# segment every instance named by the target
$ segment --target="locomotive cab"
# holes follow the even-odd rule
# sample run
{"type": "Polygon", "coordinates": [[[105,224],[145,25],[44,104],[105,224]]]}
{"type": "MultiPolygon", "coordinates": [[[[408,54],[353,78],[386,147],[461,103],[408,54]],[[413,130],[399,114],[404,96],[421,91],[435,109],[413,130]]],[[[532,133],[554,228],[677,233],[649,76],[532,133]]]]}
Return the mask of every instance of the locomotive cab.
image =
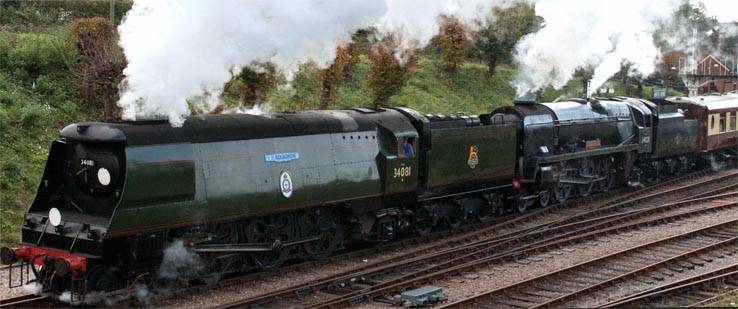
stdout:
{"type": "Polygon", "coordinates": [[[380,151],[378,161],[378,165],[382,171],[382,182],[383,186],[382,190],[386,196],[396,195],[398,194],[405,198],[399,198],[387,199],[387,201],[395,201],[399,203],[406,203],[414,197],[415,190],[418,180],[418,134],[414,127],[403,117],[399,118],[386,118],[384,123],[377,126],[380,151]]]}
{"type": "Polygon", "coordinates": [[[653,136],[652,119],[653,117],[651,108],[655,107],[652,103],[645,101],[630,99],[626,99],[629,107],[630,107],[633,121],[633,128],[635,132],[637,132],[638,153],[646,153],[652,151],[653,136]]]}

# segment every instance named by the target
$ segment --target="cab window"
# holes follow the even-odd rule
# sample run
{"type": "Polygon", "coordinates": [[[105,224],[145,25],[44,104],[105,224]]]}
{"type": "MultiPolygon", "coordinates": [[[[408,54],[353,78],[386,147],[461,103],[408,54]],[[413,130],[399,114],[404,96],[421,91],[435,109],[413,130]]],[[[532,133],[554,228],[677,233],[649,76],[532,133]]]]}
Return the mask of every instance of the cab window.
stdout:
{"type": "Polygon", "coordinates": [[[396,141],[397,140],[392,132],[383,127],[378,127],[378,133],[379,145],[382,153],[386,156],[398,156],[398,145],[396,141]]]}
{"type": "Polygon", "coordinates": [[[397,149],[399,150],[398,156],[401,157],[411,157],[415,156],[415,138],[413,137],[409,137],[405,138],[399,138],[398,141],[398,145],[397,149]]]}
{"type": "Polygon", "coordinates": [[[640,110],[633,108],[632,110],[633,114],[633,118],[637,126],[642,127],[646,126],[646,124],[644,122],[644,117],[640,110]]]}

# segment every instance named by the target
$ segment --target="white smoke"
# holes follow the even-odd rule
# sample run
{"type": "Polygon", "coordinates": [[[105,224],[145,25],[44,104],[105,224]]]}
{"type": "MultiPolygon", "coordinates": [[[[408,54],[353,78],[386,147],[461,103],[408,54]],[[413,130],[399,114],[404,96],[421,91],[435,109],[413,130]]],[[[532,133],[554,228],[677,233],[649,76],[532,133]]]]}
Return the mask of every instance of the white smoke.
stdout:
{"type": "Polygon", "coordinates": [[[205,261],[202,260],[198,254],[188,249],[182,240],[176,240],[170,244],[165,248],[163,258],[157,274],[157,279],[168,281],[177,286],[186,286],[190,280],[197,278],[205,266],[205,261]]]}
{"type": "MultiPolygon", "coordinates": [[[[724,23],[728,23],[738,21],[738,9],[734,0],[705,0],[701,1],[705,6],[707,13],[708,17],[715,17],[719,21],[724,23]]],[[[697,1],[695,1],[689,1],[693,3],[697,1]]]]}
{"type": "Polygon", "coordinates": [[[23,287],[24,291],[31,294],[36,295],[41,295],[43,290],[43,286],[37,282],[30,282],[32,283],[25,284],[23,287]]]}
{"type": "Polygon", "coordinates": [[[72,293],[68,291],[64,291],[59,297],[59,301],[70,304],[72,303],[72,293]]]}
{"type": "Polygon", "coordinates": [[[173,125],[181,125],[184,116],[189,114],[188,103],[209,110],[215,106],[224,84],[242,68],[253,63],[271,62],[290,80],[301,63],[311,61],[324,68],[334,59],[337,44],[350,41],[351,33],[361,28],[375,27],[382,33],[396,32],[401,35],[405,47],[415,44],[422,45],[428,42],[438,29],[438,16],[453,15],[470,24],[473,19],[487,13],[493,5],[511,2],[507,0],[407,0],[403,1],[383,0],[349,0],[339,1],[283,0],[242,1],[232,0],[209,1],[197,0],[170,0],[152,1],[136,0],[119,28],[120,42],[129,64],[124,71],[126,78],[121,85],[121,97],[118,103],[123,110],[123,119],[134,119],[152,114],[167,117],[173,125]]]}
{"type": "Polygon", "coordinates": [[[134,287],[135,291],[134,295],[138,301],[144,304],[149,305],[152,303],[151,300],[151,294],[147,286],[143,285],[137,285],[134,287]]]}
{"type": "Polygon", "coordinates": [[[260,115],[267,116],[271,111],[271,106],[267,104],[257,104],[249,108],[242,106],[232,109],[226,110],[225,113],[245,114],[256,115],[260,115]]]}
{"type": "Polygon", "coordinates": [[[631,69],[638,73],[647,75],[653,72],[660,52],[653,42],[652,35],[660,23],[672,17],[680,2],[674,0],[640,1],[638,0],[604,1],[541,0],[535,4],[536,14],[544,18],[546,24],[537,32],[526,36],[516,45],[516,60],[520,71],[514,82],[518,95],[522,95],[546,86],[561,88],[571,79],[576,69],[581,68],[594,70],[591,86],[594,90],[602,85],[611,76],[620,70],[620,64],[626,60],[632,63],[631,69]]]}

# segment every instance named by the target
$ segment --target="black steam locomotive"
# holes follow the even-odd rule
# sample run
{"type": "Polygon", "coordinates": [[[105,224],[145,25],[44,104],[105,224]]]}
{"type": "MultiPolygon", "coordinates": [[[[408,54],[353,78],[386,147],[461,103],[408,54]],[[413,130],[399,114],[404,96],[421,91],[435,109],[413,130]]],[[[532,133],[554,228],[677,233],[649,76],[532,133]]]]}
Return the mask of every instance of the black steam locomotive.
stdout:
{"type": "Polygon", "coordinates": [[[64,128],[50,150],[47,165],[35,199],[24,218],[20,247],[0,249],[3,264],[19,263],[21,269],[32,269],[32,280],[54,295],[70,291],[78,299],[93,291],[110,291],[127,288],[137,281],[154,282],[162,267],[165,248],[178,241],[186,251],[202,258],[201,277],[234,271],[276,268],[289,259],[323,258],[351,241],[382,242],[410,233],[425,234],[440,225],[456,228],[468,220],[486,221],[493,216],[587,195],[627,183],[652,182],[667,174],[680,174],[708,161],[735,161],[738,136],[736,129],[738,96],[709,96],[650,101],[630,98],[576,99],[540,104],[523,101],[481,116],[423,115],[406,108],[336,110],[256,115],[215,115],[190,117],[176,129],[165,122],[79,123],[64,128]]]}

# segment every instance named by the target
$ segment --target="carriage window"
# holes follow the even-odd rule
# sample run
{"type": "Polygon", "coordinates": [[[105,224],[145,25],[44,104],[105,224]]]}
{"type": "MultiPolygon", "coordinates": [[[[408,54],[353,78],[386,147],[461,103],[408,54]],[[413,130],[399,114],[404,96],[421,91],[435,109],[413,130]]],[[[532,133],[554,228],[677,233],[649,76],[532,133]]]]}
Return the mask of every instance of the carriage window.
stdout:
{"type": "Polygon", "coordinates": [[[709,116],[710,120],[710,128],[713,130],[715,130],[716,126],[715,115],[711,115],[709,116]]]}
{"type": "Polygon", "coordinates": [[[728,115],[727,112],[725,117],[720,117],[720,121],[719,119],[720,124],[720,128],[719,132],[723,133],[726,132],[727,124],[726,122],[728,118],[728,115]]]}
{"type": "Polygon", "coordinates": [[[729,128],[730,126],[730,131],[736,131],[737,124],[736,121],[738,120],[737,118],[738,112],[734,112],[732,116],[730,118],[730,123],[729,128]]]}

